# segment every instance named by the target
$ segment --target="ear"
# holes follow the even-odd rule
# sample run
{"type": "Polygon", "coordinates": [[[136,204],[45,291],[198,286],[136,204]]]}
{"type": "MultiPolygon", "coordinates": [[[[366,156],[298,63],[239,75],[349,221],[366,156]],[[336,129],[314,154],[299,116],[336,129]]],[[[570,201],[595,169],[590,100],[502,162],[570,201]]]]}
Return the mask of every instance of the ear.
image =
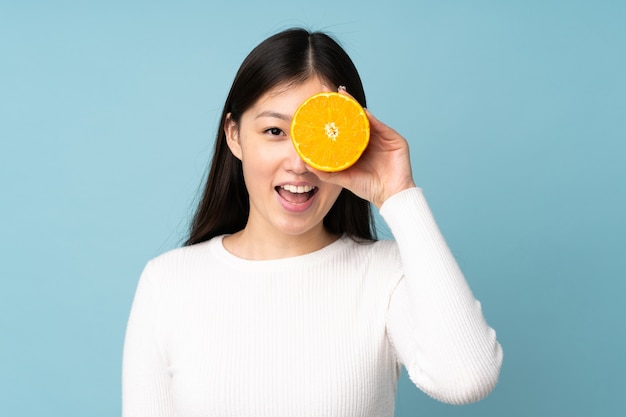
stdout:
{"type": "Polygon", "coordinates": [[[240,160],[242,159],[242,151],[240,142],[239,137],[239,129],[237,124],[232,118],[230,113],[228,113],[225,120],[224,125],[224,130],[227,144],[233,155],[240,160]]]}

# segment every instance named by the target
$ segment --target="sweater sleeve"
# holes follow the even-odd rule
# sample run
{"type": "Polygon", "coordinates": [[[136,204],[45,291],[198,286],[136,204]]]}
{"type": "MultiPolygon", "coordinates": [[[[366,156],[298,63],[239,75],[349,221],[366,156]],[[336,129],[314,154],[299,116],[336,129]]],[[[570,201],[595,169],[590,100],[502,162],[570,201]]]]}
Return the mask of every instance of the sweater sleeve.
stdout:
{"type": "Polygon", "coordinates": [[[149,262],[141,276],[134,299],[127,327],[124,346],[122,377],[122,417],[173,417],[174,413],[171,389],[171,379],[159,335],[159,291],[155,285],[153,265],[149,262]]]}
{"type": "Polygon", "coordinates": [[[501,346],[496,339],[496,333],[486,322],[481,309],[444,239],[435,221],[421,189],[413,188],[401,192],[388,199],[381,207],[380,213],[391,230],[398,245],[403,266],[404,276],[398,283],[391,298],[387,318],[387,329],[390,341],[399,359],[405,367],[411,380],[424,392],[435,399],[452,404],[461,404],[477,401],[486,396],[496,386],[503,357],[501,346]]]}

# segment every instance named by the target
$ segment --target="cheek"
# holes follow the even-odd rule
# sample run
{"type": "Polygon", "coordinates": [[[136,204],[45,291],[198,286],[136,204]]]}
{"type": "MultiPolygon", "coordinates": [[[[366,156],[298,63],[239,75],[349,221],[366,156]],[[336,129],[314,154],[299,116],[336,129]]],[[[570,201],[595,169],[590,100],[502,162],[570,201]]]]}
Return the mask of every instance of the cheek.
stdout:
{"type": "Polygon", "coordinates": [[[327,197],[327,199],[328,211],[332,207],[338,198],[342,190],[342,187],[336,185],[332,185],[328,184],[328,187],[325,193],[327,197]]]}
{"type": "Polygon", "coordinates": [[[269,149],[258,146],[251,146],[247,144],[242,146],[242,158],[241,158],[244,177],[247,183],[251,183],[260,181],[266,178],[267,175],[270,175],[274,168],[271,153],[267,151],[269,149]]]}

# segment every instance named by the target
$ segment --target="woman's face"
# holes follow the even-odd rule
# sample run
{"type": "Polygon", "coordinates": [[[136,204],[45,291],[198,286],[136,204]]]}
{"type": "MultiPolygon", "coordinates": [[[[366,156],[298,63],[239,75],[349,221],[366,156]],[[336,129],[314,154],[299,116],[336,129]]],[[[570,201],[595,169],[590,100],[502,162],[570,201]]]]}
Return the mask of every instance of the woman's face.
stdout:
{"type": "Polygon", "coordinates": [[[297,108],[303,101],[314,94],[324,91],[330,91],[329,87],[317,78],[312,78],[300,84],[276,87],[265,94],[250,108],[244,112],[238,125],[230,120],[226,120],[225,129],[229,146],[234,155],[242,161],[244,178],[250,198],[250,210],[247,228],[252,228],[261,233],[276,233],[290,235],[300,235],[312,232],[319,232],[324,218],[342,191],[340,186],[322,182],[312,173],[308,171],[305,164],[297,154],[289,136],[291,119],[297,108]]]}

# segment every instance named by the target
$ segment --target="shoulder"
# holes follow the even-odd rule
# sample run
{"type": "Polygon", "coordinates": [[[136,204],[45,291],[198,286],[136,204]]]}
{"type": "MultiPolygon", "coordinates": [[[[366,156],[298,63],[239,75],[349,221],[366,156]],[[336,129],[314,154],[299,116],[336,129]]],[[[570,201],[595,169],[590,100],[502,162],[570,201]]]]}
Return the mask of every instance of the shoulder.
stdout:
{"type": "Polygon", "coordinates": [[[341,238],[346,242],[346,247],[351,251],[356,252],[377,254],[384,257],[397,252],[397,245],[394,239],[371,240],[357,239],[345,236],[341,238]]]}
{"type": "Polygon", "coordinates": [[[189,246],[180,247],[170,250],[151,259],[147,262],[142,273],[142,280],[159,281],[162,283],[172,280],[180,280],[186,277],[193,277],[197,271],[206,270],[207,266],[215,264],[212,248],[220,237],[214,239],[189,246]]]}
{"type": "Polygon", "coordinates": [[[350,255],[358,259],[362,262],[372,265],[372,264],[381,265],[387,268],[397,269],[401,267],[400,253],[396,241],[387,239],[383,240],[370,241],[356,240],[344,237],[347,241],[346,248],[350,255]]]}
{"type": "Polygon", "coordinates": [[[206,256],[211,250],[211,246],[215,244],[215,241],[220,238],[214,238],[214,239],[189,246],[185,246],[173,249],[163,253],[149,260],[148,265],[164,266],[174,264],[179,264],[187,262],[192,262],[198,258],[206,256]]]}

